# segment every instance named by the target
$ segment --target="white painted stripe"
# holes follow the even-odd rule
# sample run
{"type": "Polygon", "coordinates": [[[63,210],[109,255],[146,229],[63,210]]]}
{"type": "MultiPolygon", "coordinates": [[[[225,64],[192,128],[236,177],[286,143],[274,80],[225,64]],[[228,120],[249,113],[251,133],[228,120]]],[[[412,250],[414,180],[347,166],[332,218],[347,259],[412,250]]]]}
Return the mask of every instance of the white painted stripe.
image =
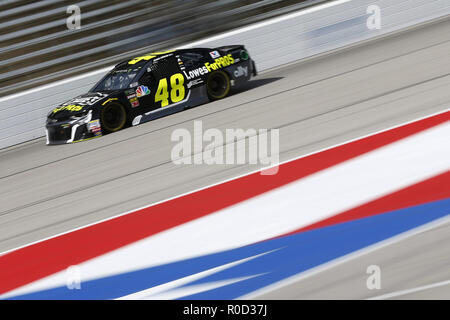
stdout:
{"type": "Polygon", "coordinates": [[[257,299],[261,296],[298,282],[302,280],[326,271],[360,257],[387,247],[391,245],[408,239],[414,236],[441,226],[450,222],[450,216],[448,215],[444,217],[433,221],[408,231],[402,233],[390,238],[374,244],[333,260],[301,273],[297,274],[245,295],[238,298],[238,300],[244,300],[257,299]]]}
{"type": "MultiPolygon", "coordinates": [[[[254,259],[272,252],[277,251],[278,250],[270,250],[270,251],[250,257],[229,263],[218,267],[212,268],[202,272],[179,279],[135,293],[120,298],[120,300],[127,300],[150,299],[156,300],[161,299],[174,299],[188,295],[205,291],[203,286],[193,286],[186,290],[182,290],[183,294],[178,290],[172,290],[197,280],[214,274],[254,259]]],[[[257,276],[257,274],[244,279],[240,278],[237,280],[237,278],[225,280],[229,284],[238,282],[257,276]]],[[[208,284],[208,288],[216,288],[222,286],[223,284],[218,286],[215,284],[208,284]]]]}
{"type": "Polygon", "coordinates": [[[146,297],[140,300],[172,300],[192,295],[222,287],[243,281],[259,276],[264,274],[258,274],[254,275],[223,280],[201,284],[193,285],[176,289],[146,297]]]}
{"type": "MultiPolygon", "coordinates": [[[[450,280],[446,280],[446,281],[439,282],[414,288],[397,291],[390,293],[369,298],[366,300],[381,300],[388,299],[405,295],[430,289],[448,285],[450,285],[450,280]]],[[[450,298],[450,293],[449,296],[450,298]]]]}
{"type": "MultiPolygon", "coordinates": [[[[245,245],[283,234],[310,224],[424,180],[450,169],[450,148],[448,144],[450,133],[450,121],[440,125],[332,167],[290,184],[210,215],[173,228],[78,265],[85,280],[121,273],[189,258],[245,245]]],[[[16,290],[15,294],[33,291],[65,284],[65,272],[60,272],[16,290]]]]}

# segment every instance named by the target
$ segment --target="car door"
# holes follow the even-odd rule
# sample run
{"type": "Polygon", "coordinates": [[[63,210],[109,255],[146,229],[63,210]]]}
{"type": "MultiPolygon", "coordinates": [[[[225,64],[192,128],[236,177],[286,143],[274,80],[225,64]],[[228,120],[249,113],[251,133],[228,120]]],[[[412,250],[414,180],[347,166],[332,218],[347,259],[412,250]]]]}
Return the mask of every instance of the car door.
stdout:
{"type": "Polygon", "coordinates": [[[139,80],[138,83],[138,87],[135,88],[135,93],[134,98],[130,100],[131,106],[141,113],[151,111],[155,109],[155,93],[157,86],[157,81],[150,69],[146,70],[139,80]]]}
{"type": "Polygon", "coordinates": [[[188,90],[186,86],[186,79],[184,75],[181,71],[177,59],[172,55],[167,57],[163,57],[155,60],[150,68],[153,78],[155,79],[154,104],[154,109],[161,109],[168,108],[177,104],[181,103],[187,99],[188,95],[188,90]]]}
{"type": "Polygon", "coordinates": [[[182,52],[178,57],[181,69],[184,75],[187,82],[187,88],[197,87],[205,82],[208,72],[209,72],[204,63],[205,59],[204,55],[199,52],[182,52]]]}

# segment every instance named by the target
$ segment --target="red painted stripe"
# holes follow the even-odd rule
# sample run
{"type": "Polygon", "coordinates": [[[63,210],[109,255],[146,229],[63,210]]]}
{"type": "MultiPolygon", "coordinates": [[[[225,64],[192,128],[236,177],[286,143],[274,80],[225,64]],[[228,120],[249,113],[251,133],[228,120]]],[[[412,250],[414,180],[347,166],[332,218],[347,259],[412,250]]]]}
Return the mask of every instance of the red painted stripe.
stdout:
{"type": "Polygon", "coordinates": [[[174,199],[136,211],[132,213],[122,216],[13,251],[0,257],[0,293],[4,293],[21,286],[64,269],[71,265],[78,264],[126,245],[187,222],[196,219],[286,184],[401,139],[450,120],[450,111],[434,116],[324,151],[280,165],[278,174],[271,176],[265,176],[255,173],[174,199]]]}
{"type": "Polygon", "coordinates": [[[439,175],[385,196],[333,216],[315,223],[291,232],[283,236],[324,227],[353,220],[371,216],[391,211],[414,206],[445,199],[450,198],[450,170],[439,175]]]}

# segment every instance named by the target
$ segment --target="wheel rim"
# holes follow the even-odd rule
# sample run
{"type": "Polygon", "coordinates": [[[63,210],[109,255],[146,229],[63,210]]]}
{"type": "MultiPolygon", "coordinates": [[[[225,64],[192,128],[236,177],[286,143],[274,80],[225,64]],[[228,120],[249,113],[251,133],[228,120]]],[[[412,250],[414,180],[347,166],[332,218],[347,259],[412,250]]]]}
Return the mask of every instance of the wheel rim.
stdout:
{"type": "Polygon", "coordinates": [[[126,116],[124,108],[118,104],[107,104],[102,111],[102,123],[105,128],[109,131],[113,132],[122,129],[124,125],[126,120],[126,116]]]}
{"type": "Polygon", "coordinates": [[[208,90],[211,97],[218,99],[223,98],[228,93],[229,89],[229,82],[227,76],[223,73],[216,73],[211,75],[211,76],[208,80],[208,90]]]}

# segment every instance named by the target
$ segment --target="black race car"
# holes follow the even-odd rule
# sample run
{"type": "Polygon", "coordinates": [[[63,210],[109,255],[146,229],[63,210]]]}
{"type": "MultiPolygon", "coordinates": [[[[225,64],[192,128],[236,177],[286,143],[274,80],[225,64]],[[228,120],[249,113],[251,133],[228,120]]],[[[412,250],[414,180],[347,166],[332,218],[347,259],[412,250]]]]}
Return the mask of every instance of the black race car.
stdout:
{"type": "Polygon", "coordinates": [[[128,126],[137,125],[191,107],[226,97],[233,86],[238,87],[257,74],[255,64],[243,45],[235,45],[211,49],[205,48],[186,49],[152,53],[119,63],[86,94],[77,97],[58,106],[48,113],[46,126],[47,144],[59,144],[76,142],[97,137],[120,130],[128,126]]]}

